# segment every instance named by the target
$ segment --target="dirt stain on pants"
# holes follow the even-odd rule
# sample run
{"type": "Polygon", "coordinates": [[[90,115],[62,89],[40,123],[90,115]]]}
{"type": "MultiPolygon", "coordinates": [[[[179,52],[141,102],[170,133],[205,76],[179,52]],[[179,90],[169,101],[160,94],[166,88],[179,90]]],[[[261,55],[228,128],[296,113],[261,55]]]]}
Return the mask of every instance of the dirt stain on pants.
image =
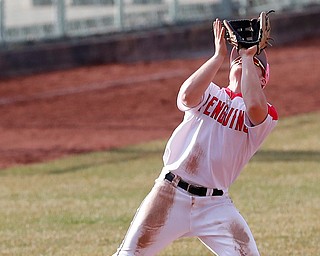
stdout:
{"type": "Polygon", "coordinates": [[[237,245],[235,246],[235,250],[237,251],[240,256],[251,256],[250,251],[249,245],[250,239],[249,235],[246,232],[242,226],[235,222],[232,222],[230,226],[230,231],[233,236],[234,240],[237,245]]]}
{"type": "Polygon", "coordinates": [[[159,187],[157,192],[153,194],[153,198],[149,201],[150,203],[145,212],[145,219],[143,223],[142,231],[137,243],[136,252],[138,253],[149,246],[154,243],[157,235],[165,224],[174,201],[175,191],[175,187],[169,184],[165,184],[159,187]]]}

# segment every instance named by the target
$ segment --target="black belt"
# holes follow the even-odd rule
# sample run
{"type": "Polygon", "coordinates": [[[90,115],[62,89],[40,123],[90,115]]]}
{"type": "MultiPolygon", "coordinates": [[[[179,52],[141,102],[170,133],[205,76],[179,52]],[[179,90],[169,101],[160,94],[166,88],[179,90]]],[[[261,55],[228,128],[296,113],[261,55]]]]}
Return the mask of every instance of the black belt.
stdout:
{"type": "MultiPolygon", "coordinates": [[[[209,190],[205,187],[203,187],[192,185],[180,179],[177,185],[179,187],[194,195],[201,196],[207,196],[207,190],[209,190]]],[[[211,194],[211,196],[221,196],[223,195],[223,191],[218,189],[213,189],[213,191],[211,194]]],[[[165,175],[165,179],[171,182],[174,180],[175,176],[173,173],[170,172],[165,175]]]]}

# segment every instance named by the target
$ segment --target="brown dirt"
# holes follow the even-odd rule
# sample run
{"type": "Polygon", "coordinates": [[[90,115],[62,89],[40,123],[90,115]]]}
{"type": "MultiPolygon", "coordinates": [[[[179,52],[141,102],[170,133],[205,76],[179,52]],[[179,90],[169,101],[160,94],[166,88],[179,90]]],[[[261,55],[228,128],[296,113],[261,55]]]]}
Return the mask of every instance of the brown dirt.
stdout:
{"type": "MultiPolygon", "coordinates": [[[[177,110],[175,103],[176,94],[182,82],[198,67],[204,62],[205,58],[178,60],[95,66],[15,78],[0,81],[0,100],[1,116],[0,131],[1,135],[0,146],[0,169],[15,165],[38,162],[78,153],[103,150],[114,148],[160,138],[168,138],[175,127],[182,119],[182,113],[177,110]]],[[[268,50],[271,67],[271,79],[266,91],[269,100],[278,110],[280,117],[319,110],[320,56],[320,38],[315,38],[284,47],[272,48],[268,50]]],[[[218,77],[215,82],[223,86],[227,84],[228,64],[226,60],[218,77]]]]}

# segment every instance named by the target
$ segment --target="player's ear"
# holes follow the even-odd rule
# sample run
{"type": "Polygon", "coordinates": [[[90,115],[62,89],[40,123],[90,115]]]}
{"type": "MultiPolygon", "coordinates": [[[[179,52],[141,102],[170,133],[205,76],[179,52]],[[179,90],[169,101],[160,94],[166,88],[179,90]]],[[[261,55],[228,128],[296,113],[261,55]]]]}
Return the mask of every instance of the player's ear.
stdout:
{"type": "Polygon", "coordinates": [[[267,82],[266,78],[262,77],[261,79],[260,77],[260,80],[262,88],[264,88],[266,86],[267,82]]]}

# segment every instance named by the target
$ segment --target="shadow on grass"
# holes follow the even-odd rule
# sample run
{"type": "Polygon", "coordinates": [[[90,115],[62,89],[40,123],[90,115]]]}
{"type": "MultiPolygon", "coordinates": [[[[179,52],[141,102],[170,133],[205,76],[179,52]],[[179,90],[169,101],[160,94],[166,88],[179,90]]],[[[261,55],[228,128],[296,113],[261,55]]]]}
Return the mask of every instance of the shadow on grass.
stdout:
{"type": "Polygon", "coordinates": [[[286,151],[282,150],[261,150],[256,153],[252,159],[252,161],[270,162],[281,161],[304,162],[311,162],[309,161],[316,162],[320,162],[320,151],[296,150],[290,150],[286,151]]]}

